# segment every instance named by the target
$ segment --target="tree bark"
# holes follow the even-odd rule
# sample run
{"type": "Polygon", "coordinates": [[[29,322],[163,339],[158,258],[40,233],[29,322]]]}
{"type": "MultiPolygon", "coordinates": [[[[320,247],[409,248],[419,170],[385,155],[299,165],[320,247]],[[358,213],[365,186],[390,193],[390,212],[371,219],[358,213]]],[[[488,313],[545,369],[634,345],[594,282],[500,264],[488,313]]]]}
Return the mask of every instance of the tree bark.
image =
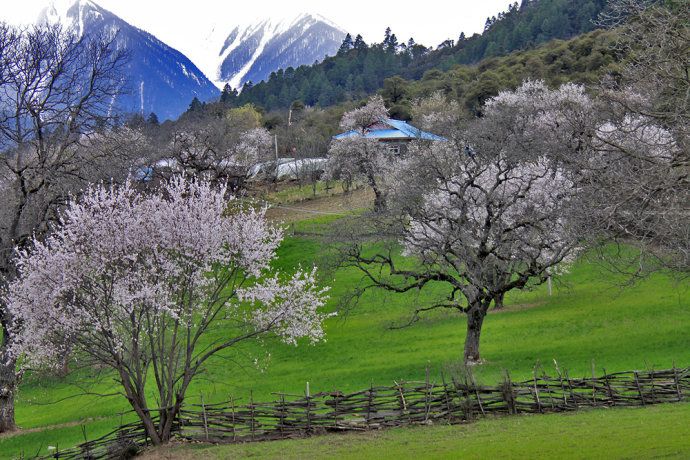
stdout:
{"type": "Polygon", "coordinates": [[[10,357],[8,352],[9,342],[9,336],[4,320],[2,326],[2,341],[0,351],[0,433],[11,431],[16,428],[15,422],[14,397],[17,383],[16,362],[14,358],[10,357]]]}
{"type": "Polygon", "coordinates": [[[504,307],[504,299],[505,293],[500,293],[495,296],[493,300],[494,300],[494,309],[499,310],[503,309],[504,307]]]}
{"type": "Polygon", "coordinates": [[[464,349],[464,363],[467,365],[473,365],[481,362],[480,353],[480,338],[483,321],[486,313],[482,306],[473,306],[467,313],[467,332],[464,349]]]}

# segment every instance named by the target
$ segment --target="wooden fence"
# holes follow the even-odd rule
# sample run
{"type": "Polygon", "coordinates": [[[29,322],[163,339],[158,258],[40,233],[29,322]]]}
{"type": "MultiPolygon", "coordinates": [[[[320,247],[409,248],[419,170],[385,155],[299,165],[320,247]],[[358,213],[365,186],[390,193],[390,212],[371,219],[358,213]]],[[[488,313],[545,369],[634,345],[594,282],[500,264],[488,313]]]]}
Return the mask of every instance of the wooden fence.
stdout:
{"type": "MultiPolygon", "coordinates": [[[[460,378],[444,379],[439,383],[425,382],[401,382],[391,386],[374,386],[354,393],[326,392],[310,395],[276,394],[276,400],[238,405],[231,401],[214,404],[186,405],[181,412],[173,430],[178,438],[220,443],[256,441],[300,437],[332,431],[361,431],[407,425],[469,422],[479,417],[573,411],[583,407],[641,406],[681,401],[690,395],[690,368],[674,368],[665,370],[633,371],[613,373],[591,378],[570,378],[567,372],[557,371],[557,377],[535,375],[531,380],[515,382],[506,374],[502,383],[495,386],[477,385],[470,372],[460,378]]],[[[149,443],[141,424],[133,423],[121,427],[105,436],[65,451],[56,452],[48,458],[78,459],[83,458],[123,458],[122,453],[135,452],[149,443]]]]}

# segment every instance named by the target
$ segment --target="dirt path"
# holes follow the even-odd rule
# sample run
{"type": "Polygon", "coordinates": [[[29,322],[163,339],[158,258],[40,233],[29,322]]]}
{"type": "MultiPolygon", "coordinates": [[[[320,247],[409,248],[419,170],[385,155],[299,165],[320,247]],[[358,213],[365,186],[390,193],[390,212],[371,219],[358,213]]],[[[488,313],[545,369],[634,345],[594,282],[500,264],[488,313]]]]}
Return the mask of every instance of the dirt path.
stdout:
{"type": "Polygon", "coordinates": [[[297,202],[281,204],[271,204],[266,217],[275,222],[284,222],[288,223],[325,215],[343,215],[359,209],[370,207],[373,201],[373,192],[368,189],[361,188],[346,194],[321,197],[297,202]]]}

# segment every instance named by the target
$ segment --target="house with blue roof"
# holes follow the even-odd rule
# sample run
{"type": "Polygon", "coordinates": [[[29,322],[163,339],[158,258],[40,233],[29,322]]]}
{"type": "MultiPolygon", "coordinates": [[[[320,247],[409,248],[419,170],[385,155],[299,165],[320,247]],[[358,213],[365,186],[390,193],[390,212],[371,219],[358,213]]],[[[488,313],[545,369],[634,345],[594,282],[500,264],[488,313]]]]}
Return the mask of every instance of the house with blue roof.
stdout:
{"type": "Polygon", "coordinates": [[[428,132],[419,129],[402,120],[387,118],[371,125],[362,132],[353,130],[333,136],[333,140],[338,140],[353,137],[362,136],[366,138],[376,139],[387,144],[392,153],[404,153],[405,148],[408,143],[415,140],[442,141],[447,141],[444,137],[428,132]]]}

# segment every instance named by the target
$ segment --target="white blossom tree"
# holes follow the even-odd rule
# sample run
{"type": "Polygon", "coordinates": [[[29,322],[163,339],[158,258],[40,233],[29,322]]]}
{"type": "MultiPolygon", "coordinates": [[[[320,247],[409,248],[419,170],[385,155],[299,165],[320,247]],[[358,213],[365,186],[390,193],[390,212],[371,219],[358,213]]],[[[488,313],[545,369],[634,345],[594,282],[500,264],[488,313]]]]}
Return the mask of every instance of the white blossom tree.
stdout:
{"type": "Polygon", "coordinates": [[[603,119],[593,138],[592,149],[596,152],[587,200],[592,233],[637,246],[637,256],[624,264],[612,260],[617,267],[638,275],[660,268],[670,268],[676,273],[687,273],[690,268],[690,138],[690,25],[690,10],[685,2],[659,2],[648,0],[612,0],[601,19],[604,25],[616,27],[616,50],[626,56],[625,65],[615,77],[605,79],[599,89],[598,119],[603,119]]]}
{"type": "Polygon", "coordinates": [[[142,422],[154,445],[167,441],[189,385],[210,358],[225,349],[271,333],[294,345],[300,337],[315,342],[323,338],[322,322],[326,315],[318,311],[324,304],[326,289],[316,287],[315,270],[300,270],[288,277],[269,269],[283,233],[266,222],[263,211],[228,209],[224,188],[213,188],[210,183],[178,177],[171,179],[159,192],[148,195],[137,194],[130,183],[119,187],[93,186],[79,200],[72,202],[61,217],[58,227],[45,241],[34,239],[30,247],[18,250],[19,275],[4,295],[15,320],[12,331],[16,338],[11,349],[13,356],[32,366],[56,364],[67,345],[81,358],[113,369],[122,392],[142,422]],[[146,396],[152,389],[159,409],[158,420],[146,396]],[[208,331],[223,326],[222,334],[208,338],[208,331]]]}
{"type": "Polygon", "coordinates": [[[171,135],[172,139],[167,150],[162,153],[175,163],[174,171],[201,176],[214,181],[231,181],[236,185],[240,185],[250,168],[254,165],[271,160],[274,156],[272,135],[264,128],[257,127],[246,130],[229,125],[226,120],[213,118],[202,123],[195,120],[181,122],[171,135]]]}
{"type": "Polygon", "coordinates": [[[578,249],[578,235],[569,218],[579,192],[570,170],[559,161],[560,156],[580,148],[579,113],[585,101],[582,88],[569,85],[553,92],[539,82],[528,82],[516,91],[502,93],[487,104],[484,117],[460,128],[451,138],[466,140],[465,148],[455,142],[417,143],[399,164],[391,181],[390,210],[385,231],[402,246],[403,254],[413,257],[413,264],[399,260],[397,244],[372,254],[364,240],[345,246],[345,262],[360,269],[368,280],[364,289],[381,288],[395,292],[406,292],[440,284],[447,286],[447,296],[416,308],[411,321],[417,320],[422,312],[442,308],[463,312],[467,317],[467,331],[463,355],[466,364],[481,362],[479,347],[482,327],[491,303],[508,291],[542,283],[556,270],[571,261],[578,249]]]}
{"type": "Polygon", "coordinates": [[[333,141],[329,150],[325,173],[326,177],[332,179],[339,179],[349,182],[356,180],[363,180],[373,189],[375,196],[374,211],[383,211],[386,206],[386,191],[385,181],[395,160],[385,146],[376,139],[365,137],[367,130],[374,124],[388,117],[388,113],[383,100],[380,96],[373,96],[365,106],[345,113],[342,118],[340,124],[341,129],[353,131],[353,135],[345,138],[333,141]]]}

